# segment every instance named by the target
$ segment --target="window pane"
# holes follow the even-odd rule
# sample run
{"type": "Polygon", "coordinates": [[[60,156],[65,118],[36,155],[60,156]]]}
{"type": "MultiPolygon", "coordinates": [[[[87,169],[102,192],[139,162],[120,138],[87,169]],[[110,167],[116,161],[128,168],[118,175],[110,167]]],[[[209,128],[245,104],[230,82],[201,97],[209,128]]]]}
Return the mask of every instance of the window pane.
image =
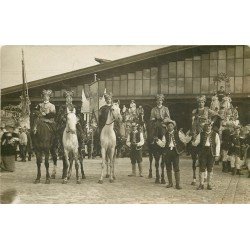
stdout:
{"type": "Polygon", "coordinates": [[[250,76],[250,59],[244,59],[244,75],[246,76],[250,76]]]}
{"type": "Polygon", "coordinates": [[[199,56],[195,56],[194,55],[193,60],[201,60],[201,57],[199,56]]]}
{"type": "Polygon", "coordinates": [[[227,60],[227,72],[228,76],[234,76],[234,59],[231,59],[227,60]]]}
{"type": "Polygon", "coordinates": [[[235,93],[242,93],[242,86],[243,82],[242,77],[235,77],[235,93]]]}
{"type": "Polygon", "coordinates": [[[218,52],[211,52],[210,55],[210,59],[218,59],[218,52]]]}
{"type": "Polygon", "coordinates": [[[128,80],[128,95],[134,95],[135,93],[135,80],[128,80]]]}
{"type": "Polygon", "coordinates": [[[200,77],[201,73],[201,61],[194,61],[193,64],[193,77],[200,77]]]}
{"type": "Polygon", "coordinates": [[[227,51],[227,58],[229,59],[233,59],[235,56],[235,48],[228,48],[227,51]]]}
{"type": "Polygon", "coordinates": [[[150,79],[150,69],[144,69],[143,72],[143,79],[150,79]]]}
{"type": "Polygon", "coordinates": [[[115,96],[119,96],[120,82],[121,81],[116,81],[118,80],[114,81],[113,82],[113,95],[115,96]]]}
{"type": "Polygon", "coordinates": [[[158,68],[156,67],[152,67],[151,70],[151,79],[158,79],[158,68]]]}
{"type": "Polygon", "coordinates": [[[244,58],[250,58],[250,46],[244,46],[244,58]]]}
{"type": "Polygon", "coordinates": [[[121,75],[121,80],[127,80],[127,75],[121,75]]]}
{"type": "Polygon", "coordinates": [[[202,77],[209,77],[209,60],[202,60],[202,77]]]}
{"type": "Polygon", "coordinates": [[[55,91],[54,94],[55,97],[60,97],[61,95],[61,91],[55,91]]]}
{"type": "Polygon", "coordinates": [[[161,68],[160,73],[161,71],[160,76],[162,78],[168,78],[168,65],[162,65],[161,68]]]}
{"type": "Polygon", "coordinates": [[[185,77],[192,77],[192,61],[185,61],[185,77]]]}
{"type": "Polygon", "coordinates": [[[99,81],[99,96],[103,96],[105,88],[105,81],[99,81]]]}
{"type": "Polygon", "coordinates": [[[113,92],[112,80],[106,80],[106,91],[109,92],[113,92]]]}
{"type": "Polygon", "coordinates": [[[209,54],[202,54],[202,60],[209,60],[209,54]]]}
{"type": "Polygon", "coordinates": [[[243,91],[245,93],[250,93],[250,76],[246,76],[245,78],[244,76],[244,80],[243,91]]]}
{"type": "Polygon", "coordinates": [[[77,88],[77,96],[80,97],[82,96],[82,93],[83,85],[78,85],[77,88]]]}
{"type": "Polygon", "coordinates": [[[235,62],[235,76],[243,76],[243,59],[236,59],[235,62]]]}
{"type": "Polygon", "coordinates": [[[226,73],[226,60],[218,60],[218,73],[226,73]]]}
{"type": "Polygon", "coordinates": [[[121,80],[120,89],[120,96],[126,96],[128,94],[127,91],[128,87],[127,89],[127,80],[121,80]]]}
{"type": "Polygon", "coordinates": [[[143,95],[150,95],[150,80],[146,79],[144,79],[143,82],[143,95]]]}
{"type": "Polygon", "coordinates": [[[209,87],[209,78],[202,78],[201,87],[201,93],[208,93],[209,87]]]}
{"type": "Polygon", "coordinates": [[[142,71],[136,71],[136,79],[142,79],[142,71]]]}
{"type": "Polygon", "coordinates": [[[176,94],[176,78],[169,78],[169,94],[176,94]]]}
{"type": "Polygon", "coordinates": [[[167,94],[168,92],[168,79],[162,79],[160,80],[161,86],[161,93],[163,94],[167,94]]]}
{"type": "Polygon", "coordinates": [[[170,62],[169,65],[169,77],[176,77],[176,62],[170,62]]]}
{"type": "Polygon", "coordinates": [[[219,59],[226,59],[226,51],[224,50],[220,50],[219,53],[219,59]]]}
{"type": "Polygon", "coordinates": [[[115,76],[114,78],[113,76],[113,81],[119,81],[120,79],[120,77],[119,76],[115,76]]]}
{"type": "Polygon", "coordinates": [[[177,78],[177,94],[184,94],[184,78],[177,78]]]}
{"type": "Polygon", "coordinates": [[[210,60],[210,76],[217,76],[218,72],[217,73],[218,64],[217,60],[210,60]]]}
{"type": "Polygon", "coordinates": [[[135,74],[133,73],[128,73],[128,78],[129,80],[134,79],[135,79],[135,74]]]}
{"type": "Polygon", "coordinates": [[[227,84],[225,88],[226,92],[230,92],[231,93],[235,92],[234,77],[230,77],[230,81],[229,84],[227,84]]]}
{"type": "Polygon", "coordinates": [[[193,93],[196,94],[200,94],[200,78],[193,78],[193,93]]]}
{"type": "Polygon", "coordinates": [[[177,77],[184,77],[184,61],[178,61],[177,64],[177,77]]]}
{"type": "Polygon", "coordinates": [[[243,58],[243,46],[236,46],[236,58],[243,58]]]}
{"type": "Polygon", "coordinates": [[[216,92],[218,90],[217,86],[217,82],[216,84],[213,79],[215,78],[211,77],[210,76],[209,83],[209,92],[212,93],[216,92]]]}
{"type": "Polygon", "coordinates": [[[158,80],[156,79],[151,79],[151,86],[150,91],[151,95],[154,95],[158,93],[158,80]]]}
{"type": "Polygon", "coordinates": [[[185,93],[188,94],[192,94],[193,90],[193,87],[192,84],[193,86],[192,81],[194,79],[191,78],[185,78],[185,93]]]}
{"type": "Polygon", "coordinates": [[[135,93],[137,95],[142,95],[142,80],[136,80],[135,93]]]}

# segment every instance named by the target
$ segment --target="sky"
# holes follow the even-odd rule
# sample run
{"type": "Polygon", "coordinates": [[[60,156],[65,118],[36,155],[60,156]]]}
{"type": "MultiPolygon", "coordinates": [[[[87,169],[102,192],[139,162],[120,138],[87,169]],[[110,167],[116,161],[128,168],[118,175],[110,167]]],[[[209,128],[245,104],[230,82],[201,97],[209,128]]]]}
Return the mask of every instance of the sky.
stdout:
{"type": "Polygon", "coordinates": [[[140,46],[126,45],[108,46],[64,46],[19,46],[3,46],[1,49],[1,88],[8,87],[22,83],[21,52],[23,48],[25,61],[26,77],[28,82],[71,71],[95,65],[99,64],[94,59],[94,57],[114,60],[160,48],[165,47],[165,46],[150,45],[140,46]]]}

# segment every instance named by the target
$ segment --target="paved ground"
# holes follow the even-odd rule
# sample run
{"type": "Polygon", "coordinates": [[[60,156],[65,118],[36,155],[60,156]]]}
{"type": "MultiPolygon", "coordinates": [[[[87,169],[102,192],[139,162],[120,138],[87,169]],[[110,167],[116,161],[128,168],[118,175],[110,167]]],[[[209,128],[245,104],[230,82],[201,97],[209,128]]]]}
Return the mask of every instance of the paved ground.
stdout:
{"type": "Polygon", "coordinates": [[[155,184],[153,179],[147,179],[149,162],[147,158],[143,159],[144,169],[144,178],[126,176],[131,172],[130,162],[128,158],[117,159],[116,168],[116,181],[113,183],[109,183],[108,179],[104,179],[104,184],[97,183],[100,176],[101,164],[101,159],[85,160],[85,167],[86,178],[80,185],[76,184],[74,169],[69,183],[65,185],[61,184],[62,162],[58,161],[58,174],[55,180],[51,180],[51,184],[47,185],[44,184],[45,178],[45,167],[42,168],[42,180],[40,184],[33,184],[36,174],[36,167],[34,158],[29,162],[24,163],[20,162],[16,162],[16,171],[13,173],[1,173],[1,191],[11,188],[16,188],[19,194],[22,203],[35,204],[47,204],[90,203],[94,204],[101,203],[141,203],[145,204],[150,203],[202,203],[206,204],[223,203],[250,203],[250,180],[247,176],[246,169],[243,176],[233,176],[229,174],[221,173],[221,166],[215,166],[214,173],[213,190],[196,190],[196,187],[190,185],[192,179],[191,160],[184,157],[180,161],[181,171],[181,182],[183,189],[179,191],[173,188],[167,189],[163,184],[155,184]]]}

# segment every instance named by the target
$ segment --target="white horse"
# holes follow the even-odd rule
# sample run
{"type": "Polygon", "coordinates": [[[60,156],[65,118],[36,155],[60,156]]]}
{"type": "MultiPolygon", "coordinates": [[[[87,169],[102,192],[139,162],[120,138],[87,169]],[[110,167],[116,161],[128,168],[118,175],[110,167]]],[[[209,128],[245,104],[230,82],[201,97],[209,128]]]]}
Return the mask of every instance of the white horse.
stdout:
{"type": "Polygon", "coordinates": [[[77,184],[81,183],[78,171],[79,167],[78,160],[78,146],[79,148],[77,134],[76,130],[77,118],[75,114],[75,108],[74,110],[70,112],[67,107],[67,117],[66,126],[63,135],[63,145],[64,151],[65,161],[67,165],[67,170],[69,167],[69,170],[68,175],[64,178],[63,183],[67,183],[67,180],[70,178],[73,161],[74,159],[75,163],[75,164],[77,184]],[[70,156],[70,160],[69,162],[69,158],[70,156]]]}
{"type": "Polygon", "coordinates": [[[105,125],[102,130],[100,136],[101,149],[102,159],[102,165],[101,176],[98,182],[98,183],[102,184],[103,182],[103,173],[105,165],[107,168],[107,175],[108,177],[109,176],[111,184],[113,182],[115,178],[114,173],[114,162],[115,158],[116,142],[116,136],[114,130],[114,121],[119,120],[121,121],[122,119],[120,112],[119,104],[117,103],[113,103],[108,114],[107,119],[105,125]],[[108,172],[109,164],[110,166],[110,174],[108,176],[108,172]]]}

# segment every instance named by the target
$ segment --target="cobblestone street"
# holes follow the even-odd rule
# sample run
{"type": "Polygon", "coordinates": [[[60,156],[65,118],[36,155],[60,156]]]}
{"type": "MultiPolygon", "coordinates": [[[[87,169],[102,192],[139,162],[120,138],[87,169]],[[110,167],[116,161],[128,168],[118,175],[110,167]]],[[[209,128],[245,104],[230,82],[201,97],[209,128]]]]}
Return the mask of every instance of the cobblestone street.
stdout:
{"type": "MultiPolygon", "coordinates": [[[[33,157],[31,162],[16,162],[16,171],[12,173],[1,172],[1,191],[11,188],[16,188],[19,194],[22,203],[29,204],[59,204],[78,203],[76,204],[89,203],[93,204],[102,203],[122,204],[125,203],[141,203],[143,204],[154,203],[158,204],[163,203],[201,203],[205,204],[238,203],[242,204],[246,203],[250,203],[250,180],[247,176],[246,170],[243,171],[244,175],[240,176],[234,176],[221,172],[221,166],[215,166],[214,171],[213,186],[213,190],[196,190],[196,187],[190,185],[192,180],[192,175],[191,160],[185,157],[181,159],[180,165],[181,167],[181,180],[182,190],[177,190],[174,188],[167,189],[164,184],[154,184],[155,179],[147,179],[149,162],[148,158],[143,158],[144,173],[144,177],[127,177],[131,170],[130,161],[128,158],[121,158],[116,160],[115,173],[116,171],[116,179],[114,183],[109,183],[108,179],[104,178],[104,184],[97,183],[100,176],[101,168],[101,159],[85,159],[84,163],[84,167],[86,178],[80,185],[76,184],[75,171],[73,167],[71,180],[67,184],[63,185],[61,180],[62,168],[62,161],[58,160],[58,170],[56,179],[51,180],[51,184],[45,186],[45,168],[43,164],[42,169],[42,176],[41,183],[37,184],[33,184],[36,174],[35,158],[33,157]]],[[[155,176],[155,170],[153,167],[153,173],[155,176]]],[[[52,171],[52,162],[50,165],[52,171]]]]}

